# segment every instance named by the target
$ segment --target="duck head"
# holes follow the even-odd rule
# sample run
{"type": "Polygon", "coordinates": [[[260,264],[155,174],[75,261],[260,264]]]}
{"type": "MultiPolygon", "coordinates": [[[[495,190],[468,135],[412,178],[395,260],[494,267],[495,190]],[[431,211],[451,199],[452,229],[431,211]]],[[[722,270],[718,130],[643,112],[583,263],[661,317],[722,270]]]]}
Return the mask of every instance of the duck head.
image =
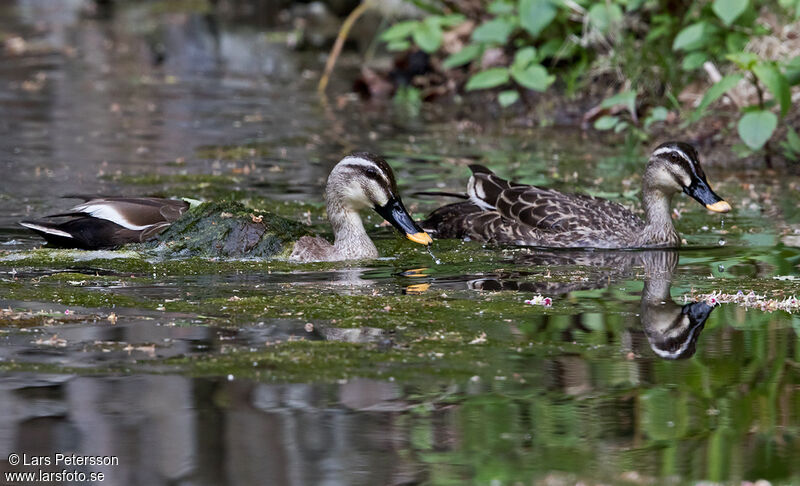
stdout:
{"type": "Polygon", "coordinates": [[[662,144],[654,150],[649,160],[643,181],[645,185],[658,190],[668,195],[681,191],[692,197],[711,211],[723,213],[731,210],[731,205],[712,190],[700,165],[698,153],[689,143],[672,141],[662,144]]]}
{"type": "Polygon", "coordinates": [[[414,221],[405,208],[399,195],[393,171],[383,158],[373,154],[362,152],[346,156],[336,165],[329,175],[326,192],[329,217],[333,219],[336,205],[346,211],[355,213],[364,208],[372,208],[410,240],[419,244],[428,245],[432,243],[431,237],[414,221]]]}

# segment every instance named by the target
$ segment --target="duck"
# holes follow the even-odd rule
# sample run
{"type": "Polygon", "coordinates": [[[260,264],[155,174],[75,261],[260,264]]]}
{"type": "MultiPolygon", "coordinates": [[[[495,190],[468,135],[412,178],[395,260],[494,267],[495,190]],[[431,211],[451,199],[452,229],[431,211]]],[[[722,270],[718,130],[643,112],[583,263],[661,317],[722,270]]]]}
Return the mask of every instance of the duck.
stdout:
{"type": "Polygon", "coordinates": [[[605,199],[582,194],[564,193],[551,188],[532,186],[504,180],[482,165],[470,165],[472,175],[469,180],[466,195],[444,193],[464,200],[435,209],[420,225],[435,238],[459,238],[494,243],[556,248],[590,248],[613,249],[640,248],[678,248],[682,241],[674,227],[670,213],[672,196],[682,191],[713,212],[725,213],[733,208],[712,190],[701,167],[698,152],[690,143],[670,140],[654,149],[647,163],[642,180],[642,203],[645,215],[643,220],[622,205],[605,199]]]}
{"type": "MultiPolygon", "coordinates": [[[[327,216],[334,232],[334,242],[330,243],[322,237],[302,236],[295,242],[288,259],[294,262],[335,261],[369,259],[377,258],[379,254],[374,244],[366,232],[359,213],[362,209],[371,208],[413,242],[428,246],[433,240],[412,218],[402,203],[392,169],[382,157],[366,152],[357,152],[344,157],[333,168],[328,178],[325,193],[327,216]]],[[[126,244],[146,242],[155,238],[183,216],[191,207],[189,201],[155,197],[126,197],[73,195],[68,197],[81,198],[83,202],[61,213],[50,215],[40,219],[19,221],[20,225],[35,232],[55,247],[94,250],[116,249],[126,244]]]]}

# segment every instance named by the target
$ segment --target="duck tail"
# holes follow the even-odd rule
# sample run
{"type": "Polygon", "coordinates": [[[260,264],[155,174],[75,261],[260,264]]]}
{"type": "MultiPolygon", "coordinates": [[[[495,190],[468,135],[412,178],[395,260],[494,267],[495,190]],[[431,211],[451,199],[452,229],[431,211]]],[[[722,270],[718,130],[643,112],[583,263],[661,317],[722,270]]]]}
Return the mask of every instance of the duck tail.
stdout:
{"type": "Polygon", "coordinates": [[[20,225],[38,234],[50,243],[59,246],[66,247],[75,246],[75,239],[74,235],[61,226],[61,224],[38,220],[24,220],[19,222],[20,225]]]}
{"type": "Polygon", "coordinates": [[[447,197],[460,199],[465,200],[469,199],[469,196],[465,194],[447,192],[443,191],[419,191],[411,194],[412,196],[433,197],[447,197]]]}

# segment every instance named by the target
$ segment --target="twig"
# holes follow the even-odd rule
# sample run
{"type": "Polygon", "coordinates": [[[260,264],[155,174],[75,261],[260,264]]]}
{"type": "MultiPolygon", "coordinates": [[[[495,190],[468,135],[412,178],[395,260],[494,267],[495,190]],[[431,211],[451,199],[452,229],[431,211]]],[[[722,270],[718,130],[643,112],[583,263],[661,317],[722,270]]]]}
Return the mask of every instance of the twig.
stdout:
{"type": "Polygon", "coordinates": [[[372,0],[363,0],[347,17],[344,21],[338,33],[334,44],[328,57],[324,71],[319,81],[317,89],[320,95],[324,95],[328,83],[336,62],[340,54],[346,39],[354,23],[372,4],[372,0]]]}

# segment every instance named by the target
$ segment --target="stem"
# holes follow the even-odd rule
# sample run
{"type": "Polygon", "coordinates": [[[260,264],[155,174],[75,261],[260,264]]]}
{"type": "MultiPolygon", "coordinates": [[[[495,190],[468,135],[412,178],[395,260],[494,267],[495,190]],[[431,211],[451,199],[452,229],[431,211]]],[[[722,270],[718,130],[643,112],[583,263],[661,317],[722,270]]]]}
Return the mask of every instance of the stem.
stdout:
{"type": "Polygon", "coordinates": [[[345,19],[338,33],[334,44],[327,60],[323,74],[320,79],[317,89],[320,95],[324,95],[328,83],[336,62],[340,54],[348,34],[356,20],[371,6],[372,0],[363,0],[345,19]]]}
{"type": "MultiPolygon", "coordinates": [[[[759,108],[763,111],[765,107],[764,104],[764,93],[754,73],[751,72],[751,82],[755,87],[757,92],[759,108]]],[[[764,157],[765,164],[768,169],[773,169],[772,160],[772,148],[768,140],[763,147],[765,152],[764,157]]]]}

